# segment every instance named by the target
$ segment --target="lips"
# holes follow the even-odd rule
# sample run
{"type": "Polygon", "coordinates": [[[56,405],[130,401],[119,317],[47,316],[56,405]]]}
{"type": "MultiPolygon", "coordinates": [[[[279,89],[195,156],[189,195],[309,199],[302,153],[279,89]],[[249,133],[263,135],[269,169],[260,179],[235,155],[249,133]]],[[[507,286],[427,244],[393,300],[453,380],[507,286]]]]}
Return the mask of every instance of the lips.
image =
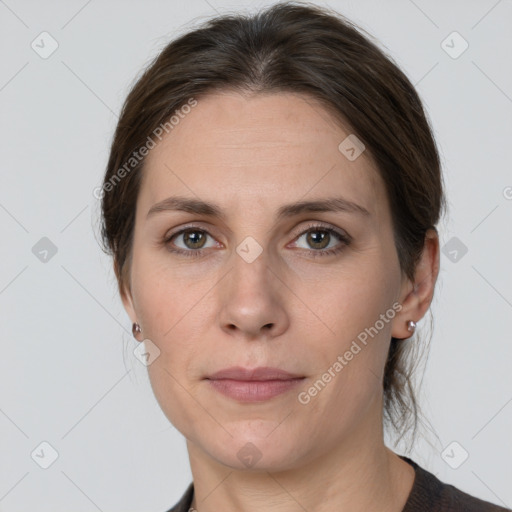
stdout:
{"type": "Polygon", "coordinates": [[[249,369],[241,367],[231,367],[219,371],[207,377],[207,379],[211,380],[228,379],[240,381],[266,381],[285,380],[298,379],[305,376],[288,372],[278,368],[268,367],[260,367],[252,369],[249,369]]]}
{"type": "Polygon", "coordinates": [[[294,390],[306,378],[300,375],[291,373],[278,368],[266,367],[260,367],[253,369],[249,369],[241,367],[232,367],[224,369],[213,374],[206,378],[207,382],[211,385],[212,389],[226,396],[239,402],[262,402],[294,390]]]}

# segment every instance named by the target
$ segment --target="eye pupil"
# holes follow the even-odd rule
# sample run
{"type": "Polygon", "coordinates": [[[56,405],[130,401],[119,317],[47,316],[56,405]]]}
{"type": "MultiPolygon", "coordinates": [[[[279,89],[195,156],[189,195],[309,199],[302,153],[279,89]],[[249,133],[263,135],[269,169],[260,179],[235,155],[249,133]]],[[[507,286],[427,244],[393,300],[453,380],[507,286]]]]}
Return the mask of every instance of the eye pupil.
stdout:
{"type": "Polygon", "coordinates": [[[196,249],[202,247],[205,239],[204,234],[198,231],[188,231],[183,234],[185,244],[190,248],[196,249]],[[192,246],[188,246],[189,242],[191,242],[192,246]]]}
{"type": "Polygon", "coordinates": [[[320,243],[320,247],[315,247],[318,248],[322,249],[324,248],[328,245],[329,239],[330,234],[328,233],[329,232],[316,230],[317,231],[312,231],[308,233],[308,243],[311,243],[313,245],[320,243]],[[326,241],[328,242],[326,243],[322,243],[326,241]]]}

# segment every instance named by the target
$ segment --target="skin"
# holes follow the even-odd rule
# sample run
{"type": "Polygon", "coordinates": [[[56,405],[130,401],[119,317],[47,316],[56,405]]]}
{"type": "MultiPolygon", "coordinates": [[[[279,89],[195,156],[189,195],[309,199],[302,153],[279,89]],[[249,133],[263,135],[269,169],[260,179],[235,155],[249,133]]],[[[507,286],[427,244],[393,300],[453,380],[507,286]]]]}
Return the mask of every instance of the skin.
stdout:
{"type": "Polygon", "coordinates": [[[337,147],[351,133],[310,97],[291,93],[247,95],[227,91],[204,97],[148,155],[137,206],[132,261],[122,300],[131,320],[142,325],[139,340],[149,338],[161,352],[148,368],[151,384],[159,404],[171,423],[186,437],[195,489],[193,508],[199,511],[324,511],[402,511],[414,481],[414,469],[384,445],[382,425],[382,379],[391,336],[408,338],[407,320],[420,321],[430,306],[439,269],[439,243],[436,231],[429,231],[413,283],[402,275],[393,238],[390,209],[382,181],[368,151],[350,162],[337,147]],[[245,367],[274,366],[306,377],[300,387],[263,402],[243,403],[219,394],[204,377],[216,371],[236,365],[245,367]],[[297,401],[298,392],[308,389],[346,351],[359,333],[371,326],[397,302],[403,307],[306,406],[297,401]],[[309,212],[276,222],[275,213],[283,204],[329,197],[341,196],[368,209],[369,217],[347,212],[309,212]],[[174,195],[214,202],[225,210],[225,219],[180,211],[159,212],[147,218],[148,211],[155,203],[174,195]],[[312,222],[334,228],[352,237],[349,246],[332,235],[327,248],[343,248],[337,254],[313,257],[312,252],[326,248],[318,240],[318,228],[307,231],[312,222]],[[249,235],[263,248],[261,254],[250,264],[237,253],[236,247],[249,235]],[[262,457],[250,468],[236,454],[250,441],[262,457]],[[191,223],[196,230],[190,242],[181,234],[165,245],[164,238],[191,223]],[[203,244],[204,253],[196,258],[169,252],[169,246],[192,252],[203,244]]]}

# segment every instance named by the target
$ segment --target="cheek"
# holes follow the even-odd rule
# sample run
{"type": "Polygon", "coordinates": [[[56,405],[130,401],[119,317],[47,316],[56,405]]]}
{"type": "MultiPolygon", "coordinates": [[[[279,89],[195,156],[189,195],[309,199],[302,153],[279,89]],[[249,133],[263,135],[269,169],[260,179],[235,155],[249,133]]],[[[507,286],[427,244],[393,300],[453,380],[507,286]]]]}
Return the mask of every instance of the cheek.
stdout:
{"type": "Polygon", "coordinates": [[[189,293],[176,293],[175,288],[171,287],[174,283],[171,279],[164,280],[160,277],[157,281],[145,281],[144,291],[141,295],[141,308],[143,319],[148,327],[148,336],[160,350],[160,354],[148,368],[148,374],[153,392],[162,410],[172,424],[180,431],[185,431],[191,422],[204,420],[194,398],[197,394],[198,378],[200,374],[200,363],[205,357],[205,347],[200,343],[201,338],[195,332],[197,326],[195,322],[201,312],[196,300],[192,300],[189,293]]]}
{"type": "MultiPolygon", "coordinates": [[[[312,400],[312,409],[317,408],[322,410],[331,402],[347,408],[364,406],[375,393],[379,393],[390,341],[392,321],[396,313],[392,307],[395,287],[392,274],[374,263],[370,265],[359,265],[317,280],[314,285],[303,281],[298,295],[308,297],[308,307],[317,314],[321,322],[310,315],[314,322],[302,321],[302,328],[307,335],[303,338],[315,356],[312,361],[317,382],[322,379],[316,387],[323,398],[312,400]]],[[[329,415],[333,411],[323,411],[329,415]]]]}
{"type": "Polygon", "coordinates": [[[201,407],[197,407],[197,399],[194,398],[195,394],[194,390],[190,388],[189,384],[177,370],[180,365],[172,366],[171,360],[166,353],[162,353],[160,357],[153,362],[148,368],[149,378],[154,395],[161,409],[170,422],[181,432],[187,432],[191,422],[199,422],[205,419],[201,417],[201,407]]]}
{"type": "Polygon", "coordinates": [[[154,251],[142,251],[134,257],[132,278],[134,295],[137,300],[136,306],[147,332],[157,340],[165,341],[168,337],[172,337],[174,327],[180,319],[185,317],[187,312],[191,307],[188,303],[193,300],[193,293],[190,280],[185,273],[170,267],[170,258],[166,260],[164,250],[154,251]]]}
{"type": "MultiPolygon", "coordinates": [[[[356,337],[361,332],[373,325],[392,305],[395,295],[396,285],[390,271],[380,267],[373,262],[369,264],[361,261],[356,264],[347,264],[339,269],[323,273],[318,272],[306,278],[302,277],[295,285],[294,289],[299,297],[304,298],[302,307],[306,306],[308,310],[310,330],[320,322],[326,327],[322,330],[341,343],[346,342],[356,337]]],[[[383,330],[390,329],[390,324],[386,324],[383,330]]]]}
{"type": "Polygon", "coordinates": [[[189,365],[200,350],[201,330],[208,308],[212,306],[206,294],[215,281],[215,276],[205,274],[201,276],[196,275],[187,266],[171,263],[171,259],[165,255],[163,251],[148,251],[134,263],[134,294],[137,298],[137,307],[147,335],[159,348],[175,371],[183,372],[187,367],[183,366],[186,361],[189,365]]]}

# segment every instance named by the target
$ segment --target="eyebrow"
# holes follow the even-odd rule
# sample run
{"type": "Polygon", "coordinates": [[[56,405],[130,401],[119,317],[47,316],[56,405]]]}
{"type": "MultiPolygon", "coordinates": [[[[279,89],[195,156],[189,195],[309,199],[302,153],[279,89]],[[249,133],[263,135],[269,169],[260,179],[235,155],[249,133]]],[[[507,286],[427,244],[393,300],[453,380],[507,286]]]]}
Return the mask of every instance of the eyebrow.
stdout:
{"type": "MultiPolygon", "coordinates": [[[[359,214],[367,217],[371,215],[367,209],[358,204],[341,197],[333,197],[331,198],[319,199],[308,201],[301,201],[281,206],[277,211],[276,218],[279,220],[292,217],[303,213],[320,212],[343,212],[359,214]]],[[[192,198],[177,196],[173,196],[165,199],[152,206],[149,210],[146,219],[157,213],[167,211],[182,211],[195,214],[208,216],[226,220],[226,214],[222,208],[217,204],[192,198]]]]}

